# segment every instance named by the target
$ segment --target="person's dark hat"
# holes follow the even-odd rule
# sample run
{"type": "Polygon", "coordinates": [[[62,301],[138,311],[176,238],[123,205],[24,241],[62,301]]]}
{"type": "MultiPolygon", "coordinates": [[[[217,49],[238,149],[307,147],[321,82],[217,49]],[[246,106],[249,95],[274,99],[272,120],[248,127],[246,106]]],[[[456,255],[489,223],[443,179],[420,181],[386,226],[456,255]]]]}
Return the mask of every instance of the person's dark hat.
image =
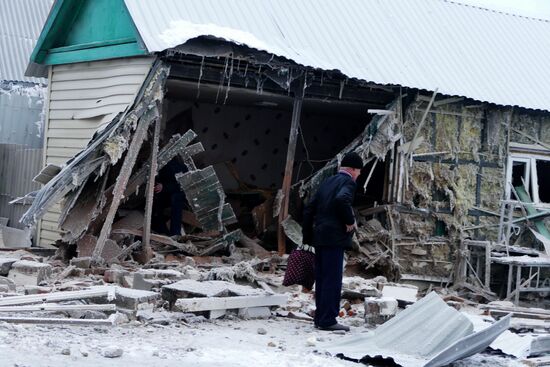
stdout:
{"type": "Polygon", "coordinates": [[[363,167],[363,161],[361,157],[356,153],[355,152],[351,152],[346,154],[345,154],[341,162],[340,166],[343,167],[347,167],[351,168],[362,169],[363,167]]]}

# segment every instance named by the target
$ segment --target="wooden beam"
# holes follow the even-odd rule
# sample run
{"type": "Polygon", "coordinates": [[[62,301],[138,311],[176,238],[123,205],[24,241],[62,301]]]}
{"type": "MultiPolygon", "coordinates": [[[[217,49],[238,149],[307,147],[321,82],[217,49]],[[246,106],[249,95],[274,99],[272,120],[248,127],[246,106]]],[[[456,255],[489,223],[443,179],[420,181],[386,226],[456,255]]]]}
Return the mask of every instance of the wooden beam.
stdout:
{"type": "Polygon", "coordinates": [[[88,290],[78,291],[58,292],[46,294],[28,295],[8,297],[0,299],[0,306],[10,306],[31,304],[47,302],[51,302],[81,299],[103,297],[108,297],[111,293],[114,297],[115,291],[114,286],[112,291],[104,289],[100,290],[88,290]]]}
{"type": "Polygon", "coordinates": [[[106,319],[81,319],[59,318],[37,318],[15,317],[0,317],[0,322],[14,323],[37,324],[49,324],[82,325],[95,326],[99,325],[108,326],[113,326],[114,324],[112,320],[106,319]]]}
{"type": "Polygon", "coordinates": [[[68,305],[46,304],[41,305],[36,305],[10,306],[6,306],[0,307],[0,312],[22,312],[45,311],[74,311],[79,310],[83,311],[87,310],[100,311],[116,311],[116,304],[103,304],[81,305],[68,305]]]}
{"type": "Polygon", "coordinates": [[[92,255],[93,262],[100,262],[103,249],[106,241],[110,234],[113,221],[124,194],[128,181],[137,159],[137,156],[145,138],[150,122],[158,118],[158,110],[156,106],[146,112],[144,116],[140,119],[122,165],[113,192],[113,198],[102,228],[95,248],[92,255]]]}
{"type": "Polygon", "coordinates": [[[291,185],[297,139],[303,100],[303,81],[302,79],[298,86],[294,101],[287,153],[286,163],[282,188],[283,201],[282,204],[278,219],[278,251],[280,256],[284,255],[286,251],[286,239],[282,225],[282,223],[288,215],[289,196],[291,185]]]}
{"type": "Polygon", "coordinates": [[[146,202],[144,220],[142,249],[141,253],[138,257],[141,263],[146,264],[153,256],[153,254],[150,243],[152,210],[154,197],[155,179],[157,172],[158,164],[157,159],[159,147],[160,123],[160,119],[157,119],[154,123],[154,127],[150,168],[146,190],[146,202]]]}

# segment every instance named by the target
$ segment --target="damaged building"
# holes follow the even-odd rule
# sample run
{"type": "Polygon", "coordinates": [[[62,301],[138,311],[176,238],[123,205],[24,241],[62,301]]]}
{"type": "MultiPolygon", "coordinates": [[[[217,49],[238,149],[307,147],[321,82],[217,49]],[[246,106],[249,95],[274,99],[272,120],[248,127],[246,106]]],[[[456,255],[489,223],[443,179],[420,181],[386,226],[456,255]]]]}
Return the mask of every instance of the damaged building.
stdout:
{"type": "Polygon", "coordinates": [[[234,2],[107,0],[56,0],[30,61],[27,74],[49,78],[44,170],[34,179],[45,186],[26,197],[34,203],[21,219],[26,226],[38,225],[38,245],[55,244],[71,255],[110,263],[131,256],[143,264],[156,253],[201,256],[233,254],[239,246],[259,256],[276,250],[282,256],[300,241],[299,225],[302,208],[323,179],[334,172],[343,153],[358,151],[366,165],[360,178],[355,206],[359,227],[347,267],[362,273],[381,274],[397,280],[459,286],[488,299],[503,297],[519,299],[520,293],[548,291],[550,241],[547,225],[550,177],[549,92],[541,83],[550,76],[547,68],[549,22],[505,14],[441,0],[374,2],[351,2],[347,8],[329,1],[234,2]],[[156,174],[176,156],[188,171],[175,176],[190,206],[183,213],[184,232],[172,238],[151,232],[156,174]],[[323,24],[336,22],[338,33],[323,24]],[[535,34],[532,42],[525,39],[525,34],[535,34]],[[474,30],[485,37],[469,37],[474,30]]]}
{"type": "Polygon", "coordinates": [[[30,206],[28,202],[9,203],[31,191],[39,189],[40,185],[31,180],[41,170],[43,161],[44,107],[47,79],[40,77],[30,77],[24,75],[28,63],[28,59],[36,43],[42,27],[53,1],[49,0],[33,0],[26,3],[4,1],[0,2],[0,178],[0,247],[31,247],[31,239],[36,232],[18,221],[30,206]]]}

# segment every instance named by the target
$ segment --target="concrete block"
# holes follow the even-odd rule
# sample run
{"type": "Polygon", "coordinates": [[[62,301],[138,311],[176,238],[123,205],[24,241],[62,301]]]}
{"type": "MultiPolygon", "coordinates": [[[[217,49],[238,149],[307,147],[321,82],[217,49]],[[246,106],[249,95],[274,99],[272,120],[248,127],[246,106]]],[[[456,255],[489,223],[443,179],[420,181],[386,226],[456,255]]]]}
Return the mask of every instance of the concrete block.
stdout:
{"type": "Polygon", "coordinates": [[[176,300],[182,298],[207,297],[220,297],[258,295],[264,295],[268,294],[264,290],[236,284],[224,281],[206,281],[202,282],[189,279],[185,279],[172,284],[163,286],[162,287],[162,298],[168,301],[171,307],[175,304],[176,300]]]}
{"type": "Polygon", "coordinates": [[[0,276],[0,287],[2,287],[2,289],[7,289],[6,292],[15,292],[16,290],[16,286],[14,282],[10,279],[6,277],[0,276]]]}
{"type": "Polygon", "coordinates": [[[248,319],[269,318],[271,315],[271,311],[269,307],[250,307],[248,308],[243,308],[239,309],[238,314],[239,317],[244,319],[248,319]]]}
{"type": "Polygon", "coordinates": [[[164,285],[171,284],[185,278],[184,274],[178,271],[169,269],[166,270],[162,269],[144,269],[138,271],[133,274],[133,280],[132,284],[134,289],[149,290],[156,288],[160,288],[164,285]]]}
{"type": "Polygon", "coordinates": [[[7,276],[11,268],[13,263],[14,263],[19,260],[18,259],[10,258],[0,258],[0,276],[7,276]]]}
{"type": "Polygon", "coordinates": [[[90,257],[77,257],[70,260],[70,265],[72,265],[78,268],[82,269],[86,269],[90,268],[92,258],[90,257]]]}
{"type": "Polygon", "coordinates": [[[396,299],[399,302],[405,304],[411,304],[417,302],[418,287],[410,285],[384,285],[382,292],[382,297],[388,297],[396,299]]]}
{"type": "Polygon", "coordinates": [[[128,273],[128,271],[120,269],[107,269],[104,274],[103,278],[104,282],[109,283],[117,283],[115,284],[125,285],[125,278],[124,278],[128,273]]]}
{"type": "Polygon", "coordinates": [[[115,286],[98,286],[90,288],[93,290],[108,290],[114,288],[115,292],[114,300],[107,297],[94,298],[93,302],[101,304],[106,303],[114,303],[119,307],[131,310],[137,310],[140,303],[150,303],[155,301],[159,298],[159,294],[155,292],[126,288],[115,286]]]}
{"type": "Polygon", "coordinates": [[[161,284],[161,281],[159,280],[145,278],[144,274],[140,272],[134,272],[133,277],[132,288],[135,289],[149,291],[157,287],[161,284]]]}
{"type": "Polygon", "coordinates": [[[365,313],[365,322],[370,325],[377,325],[381,324],[396,315],[398,307],[398,302],[396,299],[388,297],[383,297],[381,298],[366,298],[364,303],[365,313]]]}
{"type": "Polygon", "coordinates": [[[226,314],[226,310],[211,310],[209,313],[209,319],[218,319],[224,317],[226,314]]]}
{"type": "MultiPolygon", "coordinates": [[[[86,235],[77,241],[77,251],[79,257],[91,257],[97,243],[97,237],[90,235],[86,235]]],[[[121,249],[114,240],[106,239],[104,247],[100,256],[108,262],[121,253],[121,249]]]]}
{"type": "Polygon", "coordinates": [[[50,277],[52,273],[52,269],[51,265],[27,260],[21,260],[12,264],[11,270],[9,271],[8,278],[13,280],[17,286],[32,285],[40,285],[40,283],[50,277]]]}

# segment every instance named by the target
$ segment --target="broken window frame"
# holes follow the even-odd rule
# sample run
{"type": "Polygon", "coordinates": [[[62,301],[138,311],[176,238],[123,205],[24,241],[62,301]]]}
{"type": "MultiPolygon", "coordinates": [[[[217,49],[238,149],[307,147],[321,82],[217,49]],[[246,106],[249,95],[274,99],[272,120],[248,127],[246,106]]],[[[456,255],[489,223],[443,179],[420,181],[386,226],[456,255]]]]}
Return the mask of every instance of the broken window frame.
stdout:
{"type": "Polygon", "coordinates": [[[550,203],[540,202],[537,167],[537,161],[541,160],[550,162],[550,151],[548,151],[548,155],[541,154],[521,153],[511,153],[507,160],[506,183],[505,187],[506,191],[506,200],[512,200],[512,188],[511,190],[513,167],[514,162],[520,162],[526,164],[525,180],[526,190],[530,193],[533,204],[537,207],[546,208],[550,208],[550,203]]]}

